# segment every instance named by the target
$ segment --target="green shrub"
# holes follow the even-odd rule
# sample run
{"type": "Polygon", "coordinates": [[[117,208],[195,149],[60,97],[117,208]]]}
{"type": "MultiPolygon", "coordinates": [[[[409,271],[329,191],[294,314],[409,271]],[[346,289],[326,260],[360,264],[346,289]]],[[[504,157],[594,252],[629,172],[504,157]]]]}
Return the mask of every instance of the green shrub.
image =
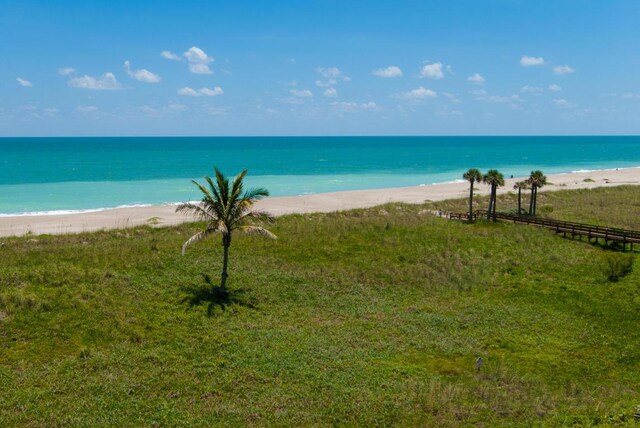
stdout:
{"type": "Polygon", "coordinates": [[[538,212],[541,214],[549,214],[553,212],[554,210],[553,206],[548,204],[544,204],[546,205],[543,205],[538,208],[538,212]]]}
{"type": "Polygon", "coordinates": [[[629,254],[610,252],[603,253],[601,267],[606,279],[611,282],[616,282],[628,275],[632,270],[634,258],[633,254],[629,254]]]}

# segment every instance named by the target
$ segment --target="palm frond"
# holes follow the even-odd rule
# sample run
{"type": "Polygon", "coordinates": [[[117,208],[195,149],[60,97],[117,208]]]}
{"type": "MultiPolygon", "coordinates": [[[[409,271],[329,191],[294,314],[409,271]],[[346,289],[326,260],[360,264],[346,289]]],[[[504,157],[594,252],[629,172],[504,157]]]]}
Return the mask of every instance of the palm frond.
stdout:
{"type": "Polygon", "coordinates": [[[210,234],[214,232],[214,231],[208,228],[204,230],[197,233],[191,237],[183,244],[182,249],[182,255],[185,255],[187,247],[192,244],[200,241],[210,234]]]}
{"type": "MultiPolygon", "coordinates": [[[[245,216],[247,212],[249,212],[255,202],[265,196],[268,196],[269,192],[263,188],[253,188],[245,191],[241,196],[237,193],[242,191],[242,187],[240,184],[235,190],[230,203],[228,219],[229,219],[230,223],[237,223],[239,219],[245,216]]],[[[242,173],[240,176],[244,176],[242,173]]]]}
{"type": "Polygon", "coordinates": [[[229,179],[225,178],[221,171],[217,168],[215,168],[217,190],[220,196],[220,201],[224,207],[228,204],[229,196],[229,179]]]}
{"type": "Polygon", "coordinates": [[[185,203],[178,205],[175,212],[179,213],[188,214],[193,214],[198,218],[202,220],[211,220],[212,217],[210,213],[203,208],[200,204],[188,203],[185,203]]]}
{"type": "Polygon", "coordinates": [[[253,219],[261,221],[271,222],[275,221],[275,217],[271,214],[265,211],[260,211],[252,210],[247,212],[242,216],[242,220],[247,219],[253,219]]]}
{"type": "MultiPolygon", "coordinates": [[[[192,180],[192,183],[194,183],[204,195],[203,200],[203,201],[208,200],[213,200],[213,198],[209,190],[203,185],[195,180],[192,180]]],[[[207,178],[209,177],[205,177],[205,181],[207,178]]]]}
{"type": "MultiPolygon", "coordinates": [[[[224,211],[222,208],[220,200],[220,196],[216,187],[212,180],[209,176],[205,176],[204,179],[208,183],[209,187],[206,193],[207,197],[202,200],[205,209],[210,213],[212,217],[220,218],[224,217],[224,211]]],[[[203,185],[199,185],[200,189],[204,188],[206,189],[203,185]]]]}
{"type": "Polygon", "coordinates": [[[468,171],[463,174],[463,179],[472,183],[474,182],[478,182],[482,181],[482,176],[481,172],[477,169],[471,167],[468,171]]]}
{"type": "Polygon", "coordinates": [[[245,169],[239,174],[235,177],[234,181],[233,181],[231,194],[234,199],[238,198],[241,194],[243,189],[243,180],[245,176],[246,176],[248,171],[245,169]]]}
{"type": "Polygon", "coordinates": [[[504,175],[497,170],[493,169],[488,171],[483,177],[483,182],[492,186],[501,187],[499,186],[504,186],[505,182],[504,179],[504,175]]]}
{"type": "Polygon", "coordinates": [[[251,200],[252,202],[269,196],[269,192],[267,189],[263,188],[251,188],[253,189],[249,189],[244,193],[242,198],[245,199],[251,200]]]}
{"type": "Polygon", "coordinates": [[[245,226],[240,226],[238,229],[248,234],[255,234],[262,235],[268,237],[272,239],[277,239],[277,236],[270,231],[264,228],[259,226],[249,225],[243,225],[245,226]]]}
{"type": "Polygon", "coordinates": [[[220,218],[217,222],[211,223],[209,227],[212,231],[217,233],[226,234],[230,232],[227,222],[220,218]]]}

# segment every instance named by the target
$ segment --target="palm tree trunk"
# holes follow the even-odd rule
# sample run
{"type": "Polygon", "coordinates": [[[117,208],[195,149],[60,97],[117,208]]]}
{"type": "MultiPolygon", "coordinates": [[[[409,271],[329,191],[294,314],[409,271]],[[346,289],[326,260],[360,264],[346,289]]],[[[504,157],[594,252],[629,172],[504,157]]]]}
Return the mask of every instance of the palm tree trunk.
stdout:
{"type": "Polygon", "coordinates": [[[468,221],[469,223],[473,223],[473,186],[474,184],[472,180],[470,183],[470,187],[469,206],[469,212],[468,221]]]}
{"type": "Polygon", "coordinates": [[[522,214],[521,213],[521,187],[518,187],[518,215],[522,214]]]}
{"type": "Polygon", "coordinates": [[[231,235],[223,235],[223,246],[224,250],[223,257],[223,268],[222,270],[220,287],[224,292],[226,289],[226,282],[228,275],[227,270],[228,272],[228,267],[229,249],[231,242],[231,235]]]}
{"type": "Polygon", "coordinates": [[[493,185],[491,185],[490,192],[490,196],[489,205],[487,211],[487,220],[490,220],[492,211],[493,203],[493,185]]]}
{"type": "Polygon", "coordinates": [[[496,214],[497,196],[497,186],[494,186],[493,191],[493,211],[492,213],[493,217],[493,221],[496,222],[496,214]]]}
{"type": "Polygon", "coordinates": [[[532,185],[531,192],[530,204],[529,211],[529,215],[533,215],[534,205],[535,193],[535,189],[536,189],[535,185],[532,185]]]}
{"type": "Polygon", "coordinates": [[[533,213],[534,217],[536,215],[537,201],[537,193],[538,189],[536,186],[535,192],[535,196],[533,202],[533,213]]]}

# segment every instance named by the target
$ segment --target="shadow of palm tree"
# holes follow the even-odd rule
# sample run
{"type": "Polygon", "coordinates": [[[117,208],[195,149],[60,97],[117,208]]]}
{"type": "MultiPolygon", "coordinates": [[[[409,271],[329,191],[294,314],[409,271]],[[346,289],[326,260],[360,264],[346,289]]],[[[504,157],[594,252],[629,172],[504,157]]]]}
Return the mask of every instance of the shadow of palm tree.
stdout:
{"type": "Polygon", "coordinates": [[[230,305],[236,304],[254,309],[257,306],[247,298],[247,289],[241,289],[229,290],[213,284],[210,275],[202,273],[202,277],[205,283],[193,284],[185,286],[181,290],[187,294],[180,303],[187,303],[190,308],[203,305],[207,305],[207,316],[211,317],[214,313],[217,306],[223,311],[230,305]]]}

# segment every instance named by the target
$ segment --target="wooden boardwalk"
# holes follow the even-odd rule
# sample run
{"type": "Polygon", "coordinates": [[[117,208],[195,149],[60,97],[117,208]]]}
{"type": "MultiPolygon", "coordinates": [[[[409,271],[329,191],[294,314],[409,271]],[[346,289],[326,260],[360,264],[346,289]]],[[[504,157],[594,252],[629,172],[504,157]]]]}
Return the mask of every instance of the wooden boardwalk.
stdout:
{"type": "MultiPolygon", "coordinates": [[[[615,244],[622,245],[623,249],[633,251],[634,244],[640,244],[640,231],[606,227],[582,223],[572,222],[522,215],[502,213],[496,213],[495,220],[509,221],[514,223],[535,225],[547,228],[553,230],[558,234],[563,234],[564,237],[579,238],[587,237],[588,241],[596,243],[603,241],[604,245],[615,244]]],[[[468,213],[451,213],[448,217],[453,219],[468,220],[468,213]]],[[[476,211],[473,215],[474,219],[486,217],[487,211],[476,211]]]]}

